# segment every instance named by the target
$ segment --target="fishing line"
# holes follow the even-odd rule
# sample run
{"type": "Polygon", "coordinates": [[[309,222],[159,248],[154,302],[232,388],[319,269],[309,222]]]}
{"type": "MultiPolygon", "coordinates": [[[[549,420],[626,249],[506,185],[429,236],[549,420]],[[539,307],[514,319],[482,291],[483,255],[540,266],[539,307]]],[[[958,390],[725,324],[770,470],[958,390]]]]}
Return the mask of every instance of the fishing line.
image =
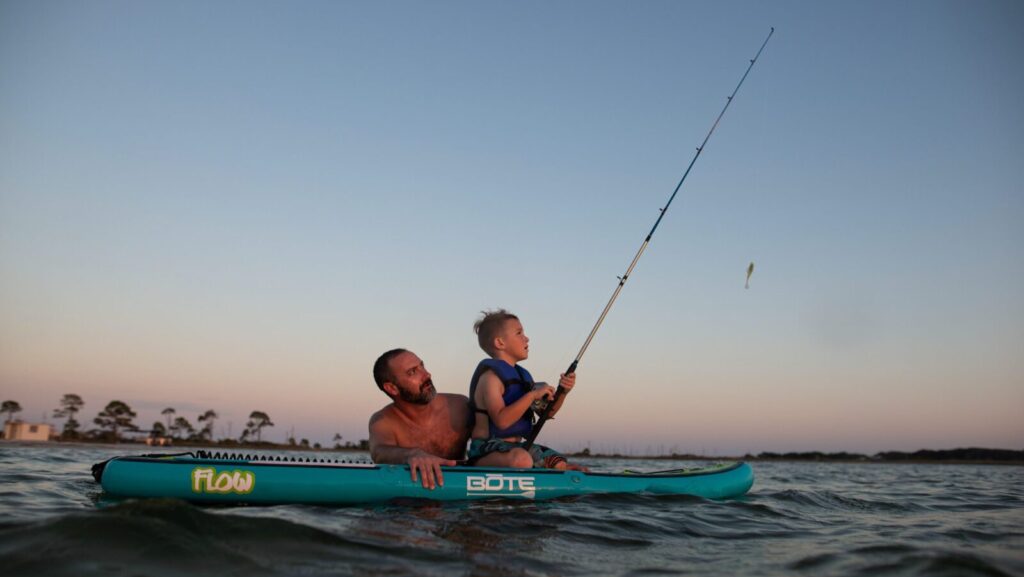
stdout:
{"type": "MultiPolygon", "coordinates": [[[[578,353],[564,374],[570,374],[574,373],[580,361],[617,298],[641,256],[646,249],[653,235],[690,172],[735,96],[747,77],[774,32],[773,26],[768,35],[738,83],[732,94],[727,97],[726,103],[714,122],[695,154],[664,207],[660,208],[660,214],[624,274],[619,277],[619,281],[612,295],[578,353]]],[[[544,424],[550,417],[551,410],[565,394],[563,387],[559,386],[553,399],[547,405],[541,413],[523,447],[528,450],[533,444],[544,424]]]]}

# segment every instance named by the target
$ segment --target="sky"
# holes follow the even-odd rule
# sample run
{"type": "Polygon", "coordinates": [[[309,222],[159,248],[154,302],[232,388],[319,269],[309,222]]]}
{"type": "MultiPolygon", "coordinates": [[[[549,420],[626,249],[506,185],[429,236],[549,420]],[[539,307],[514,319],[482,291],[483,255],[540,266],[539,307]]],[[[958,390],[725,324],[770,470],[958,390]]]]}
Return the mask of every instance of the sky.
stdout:
{"type": "Polygon", "coordinates": [[[1024,4],[1012,1],[626,1],[500,2],[51,1],[0,0],[0,398],[19,401],[26,421],[48,419],[64,393],[81,394],[87,423],[112,399],[128,402],[145,428],[168,406],[192,421],[207,408],[220,413],[215,433],[238,436],[251,410],[266,411],[276,425],[264,437],[282,442],[288,434],[322,443],[365,438],[367,418],[389,400],[372,383],[371,364],[387,348],[406,347],[423,358],[440,392],[463,393],[481,356],[471,326],[481,310],[504,307],[519,315],[532,342],[528,367],[538,379],[554,382],[576,354],[695,152],[770,29],[776,31],[688,177],[578,369],[577,387],[540,441],[566,450],[723,454],[811,450],[872,452],[977,446],[1024,449],[1024,66],[1024,4]],[[756,263],[749,290],[744,285],[748,263],[756,263]]]}

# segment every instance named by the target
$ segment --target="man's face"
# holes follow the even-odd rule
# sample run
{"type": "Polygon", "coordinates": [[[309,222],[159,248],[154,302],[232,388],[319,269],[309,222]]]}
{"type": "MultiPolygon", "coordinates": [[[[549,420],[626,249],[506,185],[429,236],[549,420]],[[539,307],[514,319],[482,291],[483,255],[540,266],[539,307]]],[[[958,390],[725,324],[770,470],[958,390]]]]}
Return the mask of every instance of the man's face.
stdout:
{"type": "Polygon", "coordinates": [[[397,389],[398,395],[403,401],[413,404],[425,405],[430,403],[436,395],[436,391],[432,382],[431,374],[427,371],[422,360],[412,352],[403,352],[391,359],[389,365],[393,378],[392,382],[397,389]]]}

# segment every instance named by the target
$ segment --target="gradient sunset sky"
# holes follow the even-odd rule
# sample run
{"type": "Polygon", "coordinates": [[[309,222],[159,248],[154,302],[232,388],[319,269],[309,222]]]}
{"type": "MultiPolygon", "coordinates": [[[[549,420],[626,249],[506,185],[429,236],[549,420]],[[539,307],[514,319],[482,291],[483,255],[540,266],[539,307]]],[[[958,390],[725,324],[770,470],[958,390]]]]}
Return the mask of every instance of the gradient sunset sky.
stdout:
{"type": "Polygon", "coordinates": [[[0,398],[20,401],[25,420],[38,421],[68,392],[83,396],[87,422],[112,398],[129,403],[147,428],[168,405],[191,420],[210,407],[220,413],[217,435],[238,435],[250,410],[266,411],[277,425],[266,436],[281,442],[288,430],[315,443],[365,438],[367,417],[387,401],[371,380],[371,363],[386,348],[407,347],[423,357],[439,391],[464,393],[480,352],[470,326],[482,308],[507,307],[520,316],[532,341],[527,369],[550,382],[569,364],[714,119],[772,25],[777,30],[691,174],[579,368],[577,389],[540,439],[556,448],[729,454],[785,450],[872,451],[977,446],[1024,449],[1024,3],[1014,1],[720,2],[5,1],[0,1],[0,398]],[[749,262],[757,263],[748,291],[743,284],[749,262]]]}

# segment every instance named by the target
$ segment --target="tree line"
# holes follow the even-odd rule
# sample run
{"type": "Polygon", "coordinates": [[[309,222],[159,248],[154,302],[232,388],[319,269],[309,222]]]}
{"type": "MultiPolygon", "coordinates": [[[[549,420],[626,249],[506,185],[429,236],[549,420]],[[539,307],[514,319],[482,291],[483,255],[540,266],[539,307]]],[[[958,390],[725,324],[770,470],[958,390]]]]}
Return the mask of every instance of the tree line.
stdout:
{"type": "MultiPolygon", "coordinates": [[[[213,442],[214,421],[218,418],[217,412],[211,409],[198,416],[199,428],[195,427],[186,417],[178,415],[174,408],[167,407],[161,412],[167,423],[155,421],[149,430],[144,430],[133,421],[138,415],[127,403],[119,400],[110,401],[106,406],[92,421],[98,428],[84,430],[77,416],[85,404],[78,394],[65,394],[60,401],[59,407],[53,410],[53,417],[66,419],[60,436],[61,440],[105,440],[118,442],[124,432],[146,433],[151,437],[166,437],[183,441],[213,442]]],[[[262,429],[275,426],[266,412],[253,410],[239,440],[243,442],[254,440],[258,443],[262,441],[262,429]]],[[[7,423],[23,409],[17,401],[7,400],[0,407],[0,414],[7,414],[7,423]]]]}
{"type": "MultiPolygon", "coordinates": [[[[59,439],[69,441],[83,440],[115,442],[121,441],[123,433],[129,432],[146,434],[153,438],[167,437],[177,441],[208,443],[218,442],[229,444],[262,443],[262,430],[275,425],[265,411],[252,411],[239,439],[223,438],[218,441],[214,439],[214,425],[219,416],[212,408],[197,416],[196,426],[172,407],[167,407],[161,411],[164,421],[155,421],[148,430],[144,430],[134,422],[138,414],[126,403],[119,400],[110,401],[96,416],[92,421],[96,428],[84,430],[78,416],[86,403],[78,394],[65,394],[61,399],[57,408],[53,410],[53,417],[65,420],[59,439]]],[[[23,409],[17,401],[5,400],[0,407],[0,415],[7,415],[5,422],[9,422],[23,409]]],[[[342,437],[336,433],[334,448],[367,449],[367,442],[362,439],[358,444],[346,443],[341,445],[342,437]]],[[[319,442],[311,445],[306,438],[298,442],[293,438],[288,438],[288,445],[312,448],[321,448],[319,442]]]]}

